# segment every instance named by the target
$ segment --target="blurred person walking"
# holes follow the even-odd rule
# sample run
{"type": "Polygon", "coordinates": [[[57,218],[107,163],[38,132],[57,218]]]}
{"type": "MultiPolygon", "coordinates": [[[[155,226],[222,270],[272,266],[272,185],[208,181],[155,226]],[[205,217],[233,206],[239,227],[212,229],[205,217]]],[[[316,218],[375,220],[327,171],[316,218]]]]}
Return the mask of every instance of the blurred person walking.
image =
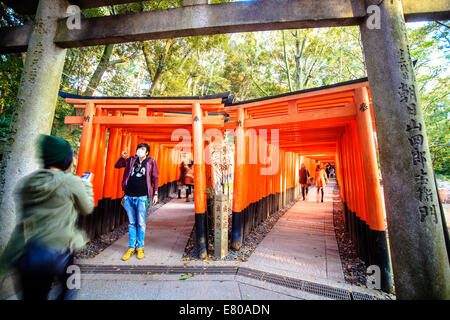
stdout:
{"type": "Polygon", "coordinates": [[[323,165],[319,164],[316,168],[314,180],[315,185],[317,189],[317,194],[316,198],[318,203],[320,198],[322,200],[319,202],[323,202],[324,190],[324,188],[328,182],[327,174],[323,168],[323,165]],[[319,192],[321,193],[321,197],[319,196],[319,192]]]}
{"type": "Polygon", "coordinates": [[[88,179],[84,180],[69,172],[73,159],[72,147],[69,142],[57,137],[46,135],[41,135],[38,140],[40,157],[44,167],[21,179],[15,187],[16,209],[20,218],[7,245],[0,258],[0,266],[6,270],[16,269],[19,276],[19,284],[22,290],[24,300],[46,300],[52,284],[56,280],[62,281],[63,289],[58,296],[58,300],[63,299],[68,290],[67,283],[69,276],[67,269],[73,262],[73,251],[82,248],[87,242],[84,232],[78,229],[76,223],[79,215],[87,215],[93,211],[93,195],[92,184],[88,179]]]}
{"type": "Polygon", "coordinates": [[[299,175],[299,181],[301,185],[301,186],[303,201],[305,201],[308,194],[309,184],[310,186],[310,181],[308,178],[310,177],[310,173],[309,172],[306,168],[306,164],[302,163],[299,175]]]}
{"type": "Polygon", "coordinates": [[[181,199],[181,192],[185,184],[186,173],[188,169],[188,168],[183,161],[180,166],[180,176],[178,182],[177,180],[178,195],[178,199],[181,199]]]}
{"type": "Polygon", "coordinates": [[[193,164],[191,163],[189,163],[187,171],[186,170],[185,185],[187,186],[186,193],[186,202],[189,202],[189,197],[192,192],[193,192],[194,186],[194,177],[193,164]]]}

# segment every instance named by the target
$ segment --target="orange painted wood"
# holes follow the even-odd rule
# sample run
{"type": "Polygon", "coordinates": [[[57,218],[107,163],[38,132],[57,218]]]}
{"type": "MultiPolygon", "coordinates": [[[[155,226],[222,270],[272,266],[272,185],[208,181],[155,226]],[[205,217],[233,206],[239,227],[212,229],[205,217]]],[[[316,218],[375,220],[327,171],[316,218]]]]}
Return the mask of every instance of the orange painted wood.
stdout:
{"type": "MultiPolygon", "coordinates": [[[[253,102],[244,104],[238,106],[246,109],[255,106],[260,106],[263,104],[277,103],[285,101],[293,100],[297,100],[303,98],[321,96],[337,93],[345,91],[352,90],[359,87],[368,86],[368,82],[363,82],[359,83],[351,84],[348,85],[330,88],[325,89],[321,90],[313,91],[280,97],[262,101],[253,102]]],[[[237,109],[239,107],[233,107],[237,109]]]]}
{"type": "Polygon", "coordinates": [[[273,117],[266,119],[251,119],[246,121],[246,127],[251,127],[268,126],[279,125],[289,123],[299,123],[309,121],[318,120],[322,120],[334,118],[350,117],[354,117],[356,114],[355,105],[346,105],[345,107],[331,108],[325,111],[299,111],[296,115],[292,115],[273,117]]]}
{"type": "MultiPolygon", "coordinates": [[[[92,181],[94,197],[94,205],[97,206],[100,195],[98,192],[98,186],[96,186],[100,183],[99,179],[102,177],[97,177],[96,166],[101,136],[101,129],[99,125],[93,125],[93,131],[90,149],[89,151],[88,164],[85,170],[94,174],[92,181]]],[[[98,107],[95,111],[95,115],[101,115],[102,110],[98,107]]]]}
{"type": "MultiPolygon", "coordinates": [[[[103,197],[104,184],[105,176],[105,166],[107,162],[106,156],[107,150],[107,129],[104,127],[100,127],[100,136],[98,149],[98,153],[96,157],[95,169],[94,171],[95,175],[94,177],[95,181],[94,188],[94,195],[97,195],[97,200],[101,200],[103,197]]],[[[107,111],[103,109],[102,113],[106,113],[107,111]]]]}
{"type": "Polygon", "coordinates": [[[378,179],[377,154],[374,139],[374,133],[372,125],[372,116],[369,98],[367,89],[365,87],[355,90],[355,100],[357,106],[364,103],[370,108],[365,111],[358,110],[357,119],[358,131],[361,138],[360,144],[361,146],[362,161],[365,173],[366,185],[366,196],[368,215],[368,223],[371,229],[379,231],[385,231],[385,222],[383,201],[384,201],[379,180],[378,179]]]}
{"type": "Polygon", "coordinates": [[[206,186],[205,182],[206,176],[205,170],[204,155],[203,128],[202,120],[202,112],[201,108],[200,103],[193,103],[192,108],[192,125],[194,148],[193,156],[194,164],[194,183],[195,191],[194,195],[195,199],[195,214],[204,214],[206,211],[206,186]]]}
{"type": "Polygon", "coordinates": [[[359,210],[359,215],[360,219],[366,222],[367,221],[366,196],[366,188],[363,167],[362,169],[361,153],[360,146],[359,137],[356,126],[356,122],[351,123],[352,142],[354,150],[354,158],[355,180],[356,178],[358,188],[357,193],[357,198],[359,210]]]}
{"type": "Polygon", "coordinates": [[[202,105],[215,105],[219,106],[222,105],[222,98],[210,99],[146,99],[86,99],[70,98],[66,98],[66,102],[70,104],[85,104],[92,103],[96,104],[121,105],[163,105],[168,106],[175,105],[184,105],[198,103],[202,105]]]}
{"type": "Polygon", "coordinates": [[[234,189],[233,203],[232,208],[233,212],[241,212],[244,208],[245,202],[244,195],[244,191],[247,187],[245,176],[245,162],[246,142],[246,138],[244,129],[245,121],[243,109],[238,109],[238,124],[235,131],[235,161],[234,184],[234,189]]]}
{"type": "Polygon", "coordinates": [[[92,118],[93,118],[95,110],[94,108],[94,104],[88,103],[85,110],[85,115],[83,119],[83,127],[81,136],[79,153],[78,158],[77,171],[77,175],[81,176],[87,170],[89,166],[89,152],[92,138],[93,128],[92,118]]]}

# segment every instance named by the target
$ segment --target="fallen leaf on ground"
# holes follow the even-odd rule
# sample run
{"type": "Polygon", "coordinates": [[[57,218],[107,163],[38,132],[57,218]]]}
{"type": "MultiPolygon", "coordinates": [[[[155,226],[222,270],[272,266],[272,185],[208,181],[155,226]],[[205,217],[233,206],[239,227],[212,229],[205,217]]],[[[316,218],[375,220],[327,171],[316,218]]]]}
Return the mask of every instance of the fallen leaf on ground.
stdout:
{"type": "Polygon", "coordinates": [[[194,276],[194,274],[192,273],[188,273],[186,274],[182,274],[179,280],[185,280],[189,278],[194,276]]]}

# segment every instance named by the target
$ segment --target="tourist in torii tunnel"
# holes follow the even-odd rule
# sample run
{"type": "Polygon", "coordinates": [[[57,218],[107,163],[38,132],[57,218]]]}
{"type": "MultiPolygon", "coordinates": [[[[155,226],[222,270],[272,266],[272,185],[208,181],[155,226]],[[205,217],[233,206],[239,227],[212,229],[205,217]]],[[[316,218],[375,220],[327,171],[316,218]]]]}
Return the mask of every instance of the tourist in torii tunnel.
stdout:
{"type": "Polygon", "coordinates": [[[115,164],[115,168],[119,169],[125,167],[122,183],[122,188],[125,194],[123,198],[122,203],[127,213],[129,221],[128,227],[129,233],[129,248],[122,258],[126,262],[136,251],[138,259],[144,259],[144,242],[146,226],[146,214],[150,204],[150,198],[154,206],[157,202],[158,194],[158,171],[156,162],[153,158],[149,157],[150,147],[147,143],[141,143],[137,146],[136,155],[126,158],[128,151],[123,151],[121,156],[115,164]]]}

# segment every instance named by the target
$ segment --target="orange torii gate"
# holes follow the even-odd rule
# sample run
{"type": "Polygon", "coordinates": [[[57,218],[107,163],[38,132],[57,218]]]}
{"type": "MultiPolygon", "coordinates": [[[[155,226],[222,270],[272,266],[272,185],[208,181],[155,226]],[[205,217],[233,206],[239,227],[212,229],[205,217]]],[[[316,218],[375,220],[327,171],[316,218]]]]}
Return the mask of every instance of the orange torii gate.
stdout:
{"type": "Polygon", "coordinates": [[[120,199],[123,195],[120,185],[122,172],[113,168],[123,149],[134,151],[138,142],[148,142],[151,147],[150,155],[156,159],[160,171],[159,188],[163,199],[174,188],[179,175],[180,147],[192,150],[194,164],[196,245],[201,258],[206,257],[207,248],[206,225],[206,184],[205,143],[212,141],[207,129],[212,128],[222,133],[228,131],[235,136],[235,159],[232,218],[232,249],[239,249],[245,237],[259,224],[272,214],[285,207],[299,196],[299,169],[304,162],[313,177],[317,163],[335,163],[339,192],[345,208],[346,228],[356,245],[359,255],[368,265],[375,264],[381,268],[383,290],[388,290],[393,286],[386,235],[383,201],[378,175],[377,158],[370,93],[367,78],[354,81],[238,103],[229,103],[228,94],[210,97],[165,98],[68,98],[67,102],[84,109],[84,116],[66,117],[65,124],[83,125],[77,171],[77,175],[87,171],[94,172],[94,193],[97,212],[91,219],[101,221],[90,235],[94,236],[123,222],[124,215],[120,213],[120,199]],[[110,212],[114,212],[115,223],[108,223],[110,212]]]}
{"type": "Polygon", "coordinates": [[[335,163],[340,195],[345,205],[346,227],[355,243],[360,257],[369,265],[377,265],[381,268],[383,290],[388,290],[392,285],[392,279],[386,235],[386,227],[381,189],[378,177],[377,158],[371,101],[367,78],[336,85],[312,89],[240,103],[226,108],[227,112],[237,111],[236,148],[236,160],[233,209],[233,227],[232,246],[239,249],[243,238],[263,219],[275,209],[285,207],[289,201],[298,196],[298,173],[301,163],[305,163],[310,173],[314,175],[316,162],[335,163]],[[261,163],[279,164],[279,168],[270,175],[260,175],[261,163]],[[262,135],[272,142],[271,147],[266,151],[267,146],[260,143],[261,137],[249,142],[254,135],[262,135]],[[254,165],[248,155],[266,155],[270,160],[262,159],[254,165]]]}
{"type": "Polygon", "coordinates": [[[124,169],[115,169],[114,165],[124,149],[134,153],[139,142],[147,142],[150,147],[150,155],[157,161],[159,172],[158,186],[159,192],[159,199],[163,200],[169,196],[170,191],[176,188],[176,182],[179,177],[179,166],[183,147],[191,147],[192,119],[191,114],[192,106],[197,104],[203,108],[202,120],[205,127],[220,127],[223,122],[224,115],[209,115],[207,110],[222,105],[222,100],[220,96],[198,99],[192,97],[186,98],[151,98],[121,99],[72,96],[66,99],[67,103],[73,104],[77,109],[84,109],[84,116],[66,116],[65,124],[82,125],[82,131],[77,166],[77,174],[81,175],[86,171],[94,173],[93,185],[95,210],[93,215],[83,217],[80,221],[80,226],[85,229],[89,237],[93,238],[113,229],[125,221],[125,216],[120,201],[124,194],[121,188],[121,183],[124,169]],[[181,137],[182,141],[177,140],[181,137]]]}

